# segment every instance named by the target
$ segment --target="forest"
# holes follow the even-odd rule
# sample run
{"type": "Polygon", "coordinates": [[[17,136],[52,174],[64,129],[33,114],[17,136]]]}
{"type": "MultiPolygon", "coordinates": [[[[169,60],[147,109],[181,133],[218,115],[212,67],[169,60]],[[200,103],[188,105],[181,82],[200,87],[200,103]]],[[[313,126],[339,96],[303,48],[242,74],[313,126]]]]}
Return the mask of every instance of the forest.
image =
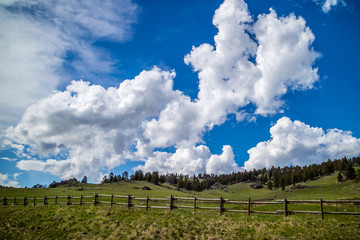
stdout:
{"type": "Polygon", "coordinates": [[[111,172],[110,174],[103,177],[102,183],[109,183],[134,180],[139,181],[145,181],[157,184],[167,183],[181,189],[200,191],[211,188],[214,184],[229,185],[244,182],[254,182],[253,188],[261,188],[265,185],[269,190],[281,188],[283,191],[286,186],[298,184],[310,180],[314,180],[322,176],[330,175],[336,171],[339,171],[337,178],[338,182],[350,180],[360,181],[360,168],[356,172],[354,166],[360,166],[360,157],[347,158],[345,157],[341,159],[329,160],[320,164],[313,164],[301,167],[300,166],[274,167],[274,166],[269,169],[264,168],[256,170],[235,172],[230,174],[222,174],[218,175],[205,173],[192,176],[173,173],[163,175],[156,171],[144,173],[140,170],[136,171],[133,175],[129,176],[128,172],[124,171],[121,175],[117,175],[111,172]]]}

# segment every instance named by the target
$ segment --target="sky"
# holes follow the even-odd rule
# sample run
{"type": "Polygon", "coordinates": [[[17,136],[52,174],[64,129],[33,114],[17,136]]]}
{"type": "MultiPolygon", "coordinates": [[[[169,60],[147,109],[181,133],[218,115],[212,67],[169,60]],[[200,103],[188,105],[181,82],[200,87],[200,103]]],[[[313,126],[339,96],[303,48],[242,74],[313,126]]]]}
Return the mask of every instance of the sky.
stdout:
{"type": "Polygon", "coordinates": [[[104,174],[136,171],[185,174],[212,173],[219,174],[277,166],[302,166],[338,158],[360,156],[359,93],[360,88],[358,58],[360,51],[360,2],[353,0],[206,0],[177,1],[155,0],[88,1],[54,0],[1,0],[0,5],[0,186],[31,187],[36,184],[49,185],[52,181],[87,176],[90,182],[100,182],[104,174]]]}

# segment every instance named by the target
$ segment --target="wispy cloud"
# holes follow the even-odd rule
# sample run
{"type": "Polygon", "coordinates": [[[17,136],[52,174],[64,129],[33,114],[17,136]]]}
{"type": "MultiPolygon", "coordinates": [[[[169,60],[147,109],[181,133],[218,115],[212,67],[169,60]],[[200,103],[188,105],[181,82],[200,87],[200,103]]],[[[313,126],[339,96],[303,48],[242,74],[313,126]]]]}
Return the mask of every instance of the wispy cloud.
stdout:
{"type": "Polygon", "coordinates": [[[323,12],[326,13],[330,12],[331,9],[338,6],[347,6],[346,2],[343,0],[313,0],[316,4],[321,6],[323,12]]]}
{"type": "Polygon", "coordinates": [[[0,173],[0,185],[8,187],[20,187],[20,186],[16,178],[19,176],[21,175],[17,173],[16,172],[13,176],[11,180],[11,175],[7,174],[4,174],[0,173]]]}
{"type": "Polygon", "coordinates": [[[67,82],[70,77],[63,67],[66,62],[82,75],[89,76],[93,73],[100,72],[110,72],[114,62],[100,49],[93,46],[93,42],[100,39],[110,39],[116,41],[125,41],[132,36],[132,24],[136,21],[138,9],[136,5],[127,0],[123,1],[84,1],[60,1],[56,0],[46,1],[35,0],[33,1],[19,0],[1,1],[0,6],[0,29],[1,33],[0,44],[0,80],[1,84],[0,93],[0,127],[3,128],[18,121],[26,108],[38,100],[48,96],[62,82],[67,82]],[[70,53],[77,56],[77,59],[67,59],[70,53]]]}
{"type": "Polygon", "coordinates": [[[7,157],[0,157],[1,160],[11,161],[15,161],[18,159],[15,159],[7,157]]]}

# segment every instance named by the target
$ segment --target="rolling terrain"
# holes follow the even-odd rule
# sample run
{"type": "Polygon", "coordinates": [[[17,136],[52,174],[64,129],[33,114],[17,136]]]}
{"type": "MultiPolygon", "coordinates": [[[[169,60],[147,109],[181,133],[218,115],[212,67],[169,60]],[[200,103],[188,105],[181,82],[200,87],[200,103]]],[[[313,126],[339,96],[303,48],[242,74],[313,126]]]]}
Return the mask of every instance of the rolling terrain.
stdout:
{"type": "MultiPolygon", "coordinates": [[[[107,205],[96,206],[90,205],[83,206],[49,205],[45,206],[39,203],[35,206],[9,205],[0,207],[0,239],[7,239],[151,239],[355,239],[360,233],[360,218],[355,216],[345,216],[327,215],[323,222],[318,215],[294,215],[286,218],[276,215],[251,215],[226,212],[223,216],[219,216],[218,211],[197,211],[195,215],[190,209],[177,209],[171,212],[163,209],[128,209],[122,206],[115,206],[111,207],[107,205]]],[[[228,199],[239,200],[245,200],[249,197],[254,200],[297,199],[360,199],[360,184],[349,181],[338,184],[336,182],[336,172],[334,174],[301,184],[303,189],[293,189],[286,187],[285,191],[277,190],[269,190],[265,187],[261,189],[250,189],[250,183],[241,183],[228,186],[221,186],[217,188],[200,192],[188,191],[179,191],[175,187],[167,185],[155,185],[144,181],[126,182],[107,184],[82,184],[76,187],[68,187],[64,186],[55,188],[27,189],[4,188],[0,189],[0,197],[35,197],[72,195],[73,196],[100,194],[132,195],[138,197],[167,197],[171,195],[179,197],[219,198],[221,196],[228,199]],[[141,190],[145,186],[150,187],[152,190],[141,190]]],[[[330,206],[327,208],[338,208],[343,211],[360,211],[359,206],[330,206]]],[[[315,209],[319,207],[309,205],[306,209],[315,209]]],[[[261,209],[269,210],[268,205],[261,209]]]]}

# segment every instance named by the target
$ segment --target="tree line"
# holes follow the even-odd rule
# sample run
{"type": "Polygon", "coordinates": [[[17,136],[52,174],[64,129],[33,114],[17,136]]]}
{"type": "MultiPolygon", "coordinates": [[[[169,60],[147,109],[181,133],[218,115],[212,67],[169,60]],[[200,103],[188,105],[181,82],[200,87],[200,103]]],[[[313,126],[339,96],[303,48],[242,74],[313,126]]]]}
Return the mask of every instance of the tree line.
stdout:
{"type": "Polygon", "coordinates": [[[353,165],[360,166],[360,157],[347,158],[345,156],[343,159],[329,160],[320,164],[312,164],[308,166],[289,166],[281,168],[272,166],[269,170],[265,168],[256,170],[256,169],[248,171],[240,171],[236,173],[215,175],[217,174],[207,174],[205,173],[192,176],[172,173],[163,175],[157,171],[144,173],[143,171],[139,170],[129,176],[128,172],[125,171],[122,175],[116,175],[112,172],[108,175],[104,176],[102,183],[108,183],[132,180],[141,181],[146,181],[155,184],[160,184],[167,183],[181,189],[200,191],[211,188],[216,183],[227,185],[244,182],[258,182],[257,188],[261,188],[264,184],[271,190],[280,188],[284,190],[286,186],[299,184],[306,181],[315,179],[319,177],[329,175],[336,171],[340,171],[337,178],[339,182],[347,180],[355,180],[360,183],[360,168],[356,173],[353,165]]]}

